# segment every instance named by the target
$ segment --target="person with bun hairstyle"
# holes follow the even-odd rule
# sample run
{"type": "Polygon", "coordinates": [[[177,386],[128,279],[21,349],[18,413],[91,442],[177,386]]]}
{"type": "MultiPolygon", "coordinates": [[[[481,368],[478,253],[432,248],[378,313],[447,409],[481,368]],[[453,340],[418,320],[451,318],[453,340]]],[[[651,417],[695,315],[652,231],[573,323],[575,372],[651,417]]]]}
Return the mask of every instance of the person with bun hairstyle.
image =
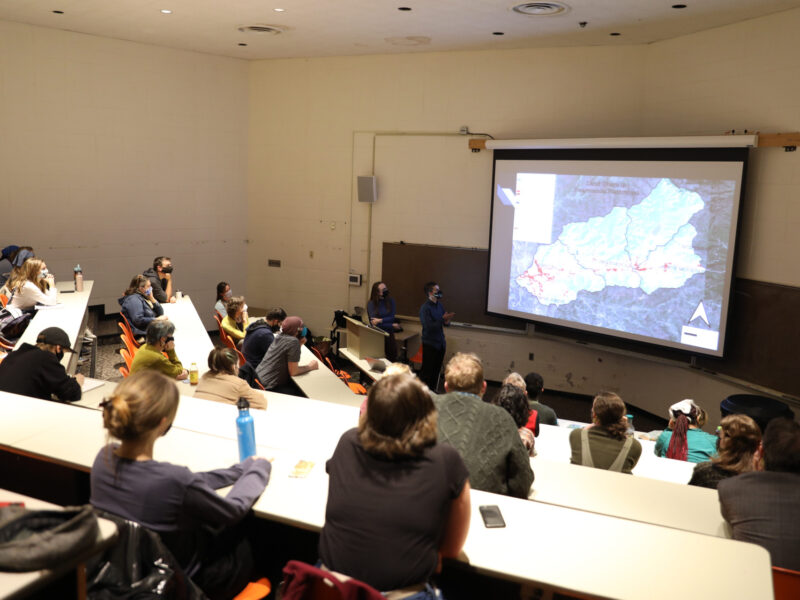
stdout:
{"type": "Polygon", "coordinates": [[[626,437],[627,423],[625,404],[617,394],[610,392],[602,392],[594,398],[591,413],[593,425],[571,431],[569,437],[571,449],[571,463],[590,467],[631,474],[641,455],[642,448],[640,443],[632,437],[626,437]]]}
{"type": "Polygon", "coordinates": [[[174,383],[163,375],[151,370],[131,375],[117,386],[112,396],[101,403],[103,423],[110,437],[118,439],[121,443],[109,443],[98,452],[91,471],[91,504],[96,508],[135,522],[158,533],[189,577],[211,598],[233,598],[255,575],[252,546],[245,533],[252,529],[243,521],[269,481],[271,465],[265,458],[253,457],[227,468],[195,474],[186,467],[154,460],[154,443],[169,431],[177,411],[180,396],[174,383]],[[216,490],[232,485],[231,490],[223,497],[216,490]]]}
{"type": "Polygon", "coordinates": [[[238,376],[239,366],[239,360],[235,351],[226,347],[214,348],[209,354],[208,359],[209,370],[200,379],[194,393],[194,397],[236,405],[239,398],[244,397],[249,401],[250,407],[264,410],[268,407],[265,394],[250,387],[246,381],[238,376]]]}
{"type": "Polygon", "coordinates": [[[718,432],[718,453],[709,461],[697,463],[694,469],[689,484],[713,489],[717,489],[719,482],[725,479],[739,474],[756,470],[755,457],[761,443],[761,432],[755,421],[749,416],[742,414],[733,414],[722,418],[718,432]]]}
{"type": "Polygon", "coordinates": [[[701,430],[707,418],[706,412],[690,399],[685,399],[669,407],[670,421],[667,429],[661,433],[656,442],[654,451],[657,456],[697,463],[709,460],[716,452],[717,437],[701,430]]]}
{"type": "Polygon", "coordinates": [[[468,470],[458,451],[448,444],[437,443],[437,412],[428,389],[412,375],[399,373],[382,377],[369,389],[366,412],[360,416],[358,427],[344,433],[326,466],[329,482],[325,520],[319,543],[319,556],[325,568],[360,580],[392,597],[420,600],[433,600],[442,596],[429,584],[430,577],[441,569],[441,559],[458,556],[466,539],[470,521],[470,487],[468,470]]]}

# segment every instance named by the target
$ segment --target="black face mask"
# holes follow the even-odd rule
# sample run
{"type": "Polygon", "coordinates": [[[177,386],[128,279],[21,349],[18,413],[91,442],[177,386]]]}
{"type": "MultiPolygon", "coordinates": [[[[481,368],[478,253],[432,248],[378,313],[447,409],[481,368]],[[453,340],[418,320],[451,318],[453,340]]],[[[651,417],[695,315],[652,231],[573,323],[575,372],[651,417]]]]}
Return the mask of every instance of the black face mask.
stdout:
{"type": "Polygon", "coordinates": [[[63,350],[59,350],[56,354],[56,356],[60,363],[64,356],[64,352],[63,350]]]}
{"type": "Polygon", "coordinates": [[[281,325],[278,323],[275,324],[270,326],[270,328],[273,333],[278,333],[276,332],[280,331],[281,325]]]}
{"type": "Polygon", "coordinates": [[[435,297],[439,299],[440,299],[443,297],[443,293],[440,291],[432,295],[435,297]]]}
{"type": "Polygon", "coordinates": [[[387,290],[386,288],[381,296],[382,298],[386,298],[388,297],[390,292],[389,293],[388,287],[387,290]]]}
{"type": "Polygon", "coordinates": [[[171,266],[164,267],[162,268],[162,272],[166,274],[171,274],[173,271],[173,266],[169,265],[171,266]]]}

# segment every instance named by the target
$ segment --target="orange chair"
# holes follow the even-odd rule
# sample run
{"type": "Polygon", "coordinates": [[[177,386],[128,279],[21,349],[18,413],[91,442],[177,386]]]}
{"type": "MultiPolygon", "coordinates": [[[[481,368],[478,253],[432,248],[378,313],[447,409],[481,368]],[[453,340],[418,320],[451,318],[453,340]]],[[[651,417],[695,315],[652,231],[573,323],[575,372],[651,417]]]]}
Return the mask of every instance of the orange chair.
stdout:
{"type": "Polygon", "coordinates": [[[774,596],[775,600],[795,600],[800,598],[800,572],[778,567],[772,567],[773,575],[774,596]]]}
{"type": "Polygon", "coordinates": [[[124,366],[120,366],[118,370],[122,375],[125,379],[126,378],[129,376],[129,370],[128,368],[124,366]]]}
{"type": "Polygon", "coordinates": [[[416,364],[414,365],[419,365],[419,368],[421,368],[422,362],[422,346],[421,343],[417,352],[413,357],[409,359],[410,362],[416,364]]]}
{"type": "Polygon", "coordinates": [[[257,377],[256,378],[255,376],[254,381],[260,390],[266,391],[264,386],[263,385],[257,377]]]}
{"type": "Polygon", "coordinates": [[[271,590],[271,584],[267,578],[262,578],[257,581],[249,583],[244,590],[235,596],[233,600],[260,600],[268,596],[271,590]]]}
{"type": "Polygon", "coordinates": [[[10,341],[5,339],[5,338],[0,337],[0,348],[8,350],[13,350],[14,346],[10,341]]]}
{"type": "Polygon", "coordinates": [[[132,355],[128,351],[126,348],[120,348],[119,352],[126,364],[128,370],[130,370],[133,359],[132,355]]]}
{"type": "Polygon", "coordinates": [[[138,348],[140,344],[137,342],[132,330],[129,325],[125,322],[118,322],[118,325],[122,331],[122,335],[124,335],[128,338],[130,342],[134,347],[138,348]]]}
{"type": "Polygon", "coordinates": [[[230,336],[224,331],[220,324],[219,330],[220,338],[224,345],[230,348],[238,351],[236,344],[230,336]]]}
{"type": "Polygon", "coordinates": [[[222,318],[215,310],[213,313],[213,316],[219,327],[220,326],[221,327],[222,318]]]}
{"type": "Polygon", "coordinates": [[[7,304],[9,300],[9,298],[4,294],[0,294],[0,306],[5,307],[7,304]]]}
{"type": "Polygon", "coordinates": [[[120,333],[119,337],[127,350],[131,356],[135,356],[138,349],[134,342],[129,339],[126,335],[120,333]]]}
{"type": "MultiPolygon", "coordinates": [[[[7,353],[3,351],[0,351],[0,363],[7,355],[7,353]]],[[[262,388],[263,390],[263,387],[262,388]]]]}
{"type": "Polygon", "coordinates": [[[245,364],[246,360],[243,354],[238,348],[234,347],[239,359],[239,365],[240,367],[245,364]]]}

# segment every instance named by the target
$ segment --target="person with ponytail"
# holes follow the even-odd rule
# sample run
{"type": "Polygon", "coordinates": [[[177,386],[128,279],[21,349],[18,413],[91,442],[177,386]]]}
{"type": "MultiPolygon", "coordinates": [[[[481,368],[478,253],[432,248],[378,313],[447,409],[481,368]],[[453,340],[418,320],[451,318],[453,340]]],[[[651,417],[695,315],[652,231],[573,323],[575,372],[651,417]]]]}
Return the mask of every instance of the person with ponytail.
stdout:
{"type": "Polygon", "coordinates": [[[709,460],[716,452],[717,437],[704,432],[701,428],[705,423],[707,417],[706,412],[691,399],[685,399],[669,407],[670,421],[667,430],[663,431],[656,441],[654,451],[657,456],[697,463],[709,460]]]}
{"type": "Polygon", "coordinates": [[[246,532],[253,530],[246,521],[251,507],[266,488],[272,465],[264,458],[252,457],[230,467],[207,472],[194,473],[186,467],[154,460],[154,443],[170,430],[178,408],[179,396],[175,383],[158,372],[147,370],[132,375],[117,386],[112,396],[101,403],[103,422],[109,436],[118,439],[121,443],[110,443],[100,450],[93,464],[90,477],[91,493],[90,502],[96,508],[135,522],[158,533],[188,576],[212,599],[233,597],[255,576],[254,553],[246,532]],[[233,486],[224,497],[216,491],[227,486],[233,486]]]}
{"type": "Polygon", "coordinates": [[[570,462],[574,464],[630,474],[640,458],[642,449],[641,444],[632,437],[626,437],[627,426],[626,409],[624,402],[617,394],[610,392],[602,392],[594,398],[592,409],[592,425],[582,429],[575,429],[570,434],[571,457],[570,462]]]}
{"type": "Polygon", "coordinates": [[[715,489],[722,480],[739,474],[756,470],[756,463],[755,456],[762,439],[761,432],[758,426],[752,418],[743,414],[731,414],[722,419],[718,433],[718,454],[709,461],[698,463],[688,484],[715,489]]]}

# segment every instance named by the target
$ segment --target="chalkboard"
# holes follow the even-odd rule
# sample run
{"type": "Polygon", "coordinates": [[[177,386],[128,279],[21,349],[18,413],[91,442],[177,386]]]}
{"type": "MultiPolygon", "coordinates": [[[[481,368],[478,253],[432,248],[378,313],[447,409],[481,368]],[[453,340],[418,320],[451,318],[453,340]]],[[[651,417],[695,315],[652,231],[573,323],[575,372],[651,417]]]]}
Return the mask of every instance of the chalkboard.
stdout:
{"type": "Polygon", "coordinates": [[[456,312],[452,321],[511,329],[522,330],[526,328],[525,322],[515,319],[486,315],[485,310],[488,276],[488,251],[482,249],[462,248],[400,243],[383,243],[382,276],[396,302],[398,315],[418,315],[420,307],[426,299],[423,289],[427,281],[437,281],[444,295],[441,301],[446,310],[456,312]]]}
{"type": "MultiPolygon", "coordinates": [[[[733,282],[732,310],[728,325],[725,358],[695,357],[696,366],[800,398],[800,289],[791,287],[739,278],[733,282]]],[[[441,286],[444,294],[442,302],[446,309],[456,312],[454,321],[520,330],[526,329],[522,320],[485,315],[485,306],[488,272],[488,250],[399,243],[383,243],[382,275],[396,301],[398,314],[416,315],[425,299],[423,285],[433,279],[441,286]]],[[[598,344],[689,363],[693,358],[685,352],[625,341],[545,324],[536,324],[536,330],[542,333],[598,344]]]]}

